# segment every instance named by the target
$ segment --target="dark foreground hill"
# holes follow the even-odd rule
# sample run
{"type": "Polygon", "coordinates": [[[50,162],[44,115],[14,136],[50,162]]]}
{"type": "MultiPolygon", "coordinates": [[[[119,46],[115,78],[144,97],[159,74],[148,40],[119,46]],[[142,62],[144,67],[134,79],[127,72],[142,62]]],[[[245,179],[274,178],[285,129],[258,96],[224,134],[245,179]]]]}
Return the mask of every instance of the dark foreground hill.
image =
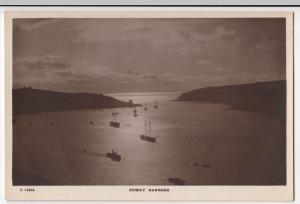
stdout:
{"type": "Polygon", "coordinates": [[[286,107],[286,81],[271,81],[267,82],[260,82],[248,84],[213,87],[209,87],[191,91],[183,94],[176,101],[196,101],[216,103],[221,103],[225,104],[230,105],[235,109],[255,111],[266,114],[279,117],[282,119],[285,119],[286,107]]]}
{"type": "Polygon", "coordinates": [[[137,106],[137,104],[133,104],[131,103],[118,100],[111,97],[100,94],[82,93],[68,93],[51,91],[43,90],[28,88],[22,88],[18,89],[13,89],[13,114],[32,113],[71,110],[95,109],[124,107],[137,106]]]}

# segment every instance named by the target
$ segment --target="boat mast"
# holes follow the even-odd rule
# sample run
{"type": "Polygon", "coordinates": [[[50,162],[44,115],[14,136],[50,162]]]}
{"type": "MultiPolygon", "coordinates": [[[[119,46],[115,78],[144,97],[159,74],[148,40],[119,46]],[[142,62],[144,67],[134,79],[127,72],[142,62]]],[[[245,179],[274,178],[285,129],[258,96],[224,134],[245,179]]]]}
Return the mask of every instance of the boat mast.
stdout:
{"type": "Polygon", "coordinates": [[[112,117],[114,122],[117,122],[117,117],[118,113],[116,112],[112,112],[112,117]]]}

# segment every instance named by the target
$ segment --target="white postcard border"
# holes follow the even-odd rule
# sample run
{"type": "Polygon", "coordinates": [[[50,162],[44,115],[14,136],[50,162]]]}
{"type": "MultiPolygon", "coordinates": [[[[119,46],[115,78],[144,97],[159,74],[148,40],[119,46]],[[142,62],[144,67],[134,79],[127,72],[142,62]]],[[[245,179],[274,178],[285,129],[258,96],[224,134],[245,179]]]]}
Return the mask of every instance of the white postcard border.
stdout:
{"type": "Polygon", "coordinates": [[[15,12],[11,11],[5,13],[5,77],[6,81],[5,106],[6,115],[5,158],[5,182],[6,190],[5,195],[7,200],[223,200],[266,201],[287,201],[293,199],[293,13],[289,12],[233,12],[181,11],[179,8],[178,11],[144,11],[141,7],[141,11],[129,11],[73,12],[15,12]],[[287,86],[287,186],[12,186],[12,122],[12,103],[12,19],[15,18],[175,18],[257,18],[261,17],[278,18],[286,18],[286,64],[287,86]],[[161,188],[169,189],[169,192],[150,192],[146,190],[150,189],[161,188]],[[129,192],[129,188],[145,188],[146,192],[129,192]],[[19,191],[22,188],[35,188],[34,192],[19,191]]]}

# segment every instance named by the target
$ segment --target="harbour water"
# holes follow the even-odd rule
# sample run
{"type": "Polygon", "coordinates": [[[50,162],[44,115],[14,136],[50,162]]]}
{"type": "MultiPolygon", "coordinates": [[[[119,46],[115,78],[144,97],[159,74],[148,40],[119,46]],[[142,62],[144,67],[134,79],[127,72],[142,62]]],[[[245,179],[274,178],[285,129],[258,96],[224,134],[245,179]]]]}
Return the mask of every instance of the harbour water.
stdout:
{"type": "Polygon", "coordinates": [[[13,179],[15,185],[172,185],[168,181],[169,177],[180,178],[188,185],[285,185],[285,147],[285,131],[280,121],[273,117],[256,112],[235,110],[224,104],[185,102],[174,101],[181,93],[170,93],[132,93],[110,94],[115,98],[126,101],[132,99],[134,103],[147,104],[147,112],[141,107],[137,107],[138,116],[134,117],[132,108],[119,108],[113,110],[118,113],[119,128],[108,126],[113,117],[111,109],[74,111],[28,114],[18,116],[13,128],[13,179]],[[150,143],[140,139],[140,135],[145,133],[145,121],[151,121],[151,135],[159,137],[156,143],[150,143]],[[122,156],[121,162],[113,161],[104,155],[113,150],[122,156]],[[156,100],[158,104],[158,109],[153,108],[156,100]]]}

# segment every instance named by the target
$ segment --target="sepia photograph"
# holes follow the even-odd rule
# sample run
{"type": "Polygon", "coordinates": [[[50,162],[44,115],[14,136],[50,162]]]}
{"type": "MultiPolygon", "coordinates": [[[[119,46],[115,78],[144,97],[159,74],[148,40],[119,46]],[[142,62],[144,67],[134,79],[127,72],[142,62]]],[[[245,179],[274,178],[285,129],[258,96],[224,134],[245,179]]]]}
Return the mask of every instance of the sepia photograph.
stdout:
{"type": "MultiPolygon", "coordinates": [[[[286,45],[289,39],[287,17],[242,16],[229,18],[220,16],[196,17],[183,16],[123,17],[40,17],[26,17],[11,18],[11,83],[10,87],[11,103],[11,177],[7,178],[13,187],[28,186],[24,190],[37,186],[146,186],[146,191],[170,191],[169,187],[186,186],[288,186],[290,160],[287,152],[292,149],[292,135],[288,136],[292,116],[287,113],[289,88],[292,79],[291,72],[291,48],[286,45]]],[[[138,191],[141,189],[127,187],[128,191],[138,191]]]]}

